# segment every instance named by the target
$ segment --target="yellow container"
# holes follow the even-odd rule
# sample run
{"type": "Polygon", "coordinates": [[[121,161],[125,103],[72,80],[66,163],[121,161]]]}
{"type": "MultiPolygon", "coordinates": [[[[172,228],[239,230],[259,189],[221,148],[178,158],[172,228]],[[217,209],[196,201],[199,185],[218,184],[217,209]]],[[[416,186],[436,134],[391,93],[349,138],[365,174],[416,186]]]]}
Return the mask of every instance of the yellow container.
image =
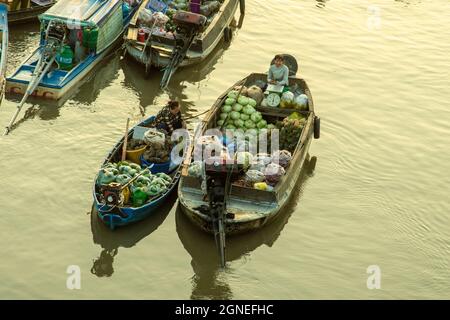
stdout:
{"type": "Polygon", "coordinates": [[[146,148],[147,147],[145,147],[135,150],[127,150],[126,154],[126,158],[131,161],[135,163],[140,165],[140,156],[145,152],[146,148]]]}

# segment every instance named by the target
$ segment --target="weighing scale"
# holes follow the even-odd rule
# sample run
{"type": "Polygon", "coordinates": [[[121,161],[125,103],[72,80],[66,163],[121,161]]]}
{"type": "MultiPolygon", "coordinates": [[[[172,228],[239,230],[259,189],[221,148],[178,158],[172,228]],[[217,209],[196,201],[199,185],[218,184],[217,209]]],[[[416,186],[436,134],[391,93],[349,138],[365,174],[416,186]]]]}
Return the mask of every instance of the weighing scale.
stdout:
{"type": "Polygon", "coordinates": [[[265,92],[266,96],[267,105],[271,107],[278,107],[281,101],[281,96],[283,92],[284,87],[283,85],[279,85],[269,84],[265,92]]]}

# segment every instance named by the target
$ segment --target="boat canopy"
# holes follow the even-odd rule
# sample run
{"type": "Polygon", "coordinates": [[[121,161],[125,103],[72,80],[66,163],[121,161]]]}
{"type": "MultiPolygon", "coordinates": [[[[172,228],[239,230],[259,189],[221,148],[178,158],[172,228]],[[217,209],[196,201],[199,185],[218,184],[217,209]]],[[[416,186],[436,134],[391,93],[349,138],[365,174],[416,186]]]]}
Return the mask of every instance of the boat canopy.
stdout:
{"type": "Polygon", "coordinates": [[[53,7],[40,16],[40,21],[49,21],[54,20],[82,26],[101,26],[105,19],[110,15],[111,11],[116,10],[119,5],[120,7],[123,1],[117,0],[59,0],[53,7]]]}

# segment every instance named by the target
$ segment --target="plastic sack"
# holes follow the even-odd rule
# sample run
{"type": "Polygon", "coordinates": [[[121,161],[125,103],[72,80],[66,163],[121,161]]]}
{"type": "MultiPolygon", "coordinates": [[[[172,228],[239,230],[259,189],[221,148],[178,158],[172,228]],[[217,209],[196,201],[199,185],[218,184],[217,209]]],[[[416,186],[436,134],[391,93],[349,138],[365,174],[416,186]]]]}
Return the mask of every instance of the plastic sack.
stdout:
{"type": "Polygon", "coordinates": [[[155,25],[156,26],[160,27],[164,27],[167,22],[169,21],[169,17],[163,13],[161,12],[157,12],[153,13],[153,22],[155,25]]]}
{"type": "Polygon", "coordinates": [[[188,175],[192,177],[199,178],[202,176],[203,164],[203,162],[201,161],[193,161],[189,166],[188,171],[188,175]]]}
{"type": "Polygon", "coordinates": [[[153,144],[159,144],[164,145],[165,143],[165,134],[159,131],[155,128],[151,128],[145,132],[143,141],[148,145],[153,144]]]}
{"type": "Polygon", "coordinates": [[[266,166],[272,162],[272,158],[269,154],[265,153],[258,153],[255,158],[255,162],[260,162],[264,164],[266,166]]]}
{"type": "Polygon", "coordinates": [[[116,174],[113,170],[109,169],[101,169],[99,173],[98,179],[98,183],[101,185],[107,185],[115,181],[116,179],[116,174]]]}
{"type": "Polygon", "coordinates": [[[285,173],[285,171],[283,167],[277,164],[273,163],[270,163],[266,168],[264,173],[265,175],[266,181],[270,184],[274,185],[277,184],[285,173]]]}
{"type": "Polygon", "coordinates": [[[267,191],[269,186],[268,187],[267,183],[263,182],[257,182],[259,183],[254,183],[253,187],[258,190],[267,191]]]}
{"type": "Polygon", "coordinates": [[[257,105],[261,104],[262,100],[263,100],[264,96],[262,89],[258,86],[257,85],[253,85],[247,89],[247,96],[250,98],[254,99],[257,103],[257,105]]]}
{"type": "Polygon", "coordinates": [[[273,163],[277,163],[283,167],[284,168],[286,168],[289,164],[292,158],[292,156],[290,152],[286,150],[279,150],[275,152],[274,152],[272,156],[272,161],[273,163]]]}
{"type": "Polygon", "coordinates": [[[294,101],[294,99],[295,97],[293,93],[289,91],[287,91],[283,93],[281,99],[283,101],[290,102],[294,101]]]}
{"type": "Polygon", "coordinates": [[[211,16],[213,13],[217,12],[220,8],[220,2],[218,1],[208,1],[201,5],[200,8],[200,14],[201,14],[207,17],[211,16]]]}
{"type": "Polygon", "coordinates": [[[151,11],[145,8],[139,11],[138,20],[138,24],[142,26],[152,27],[154,19],[153,14],[151,11]]]}
{"type": "Polygon", "coordinates": [[[251,153],[247,152],[237,152],[235,156],[235,158],[237,162],[237,164],[242,164],[244,168],[244,170],[246,170],[250,167],[253,162],[253,156],[251,153]]]}
{"type": "Polygon", "coordinates": [[[265,175],[261,171],[253,170],[248,170],[245,175],[245,181],[248,183],[252,184],[252,185],[256,183],[265,181],[265,175]]]}
{"type": "Polygon", "coordinates": [[[295,98],[295,102],[300,110],[307,110],[308,108],[308,99],[307,95],[303,94],[300,94],[299,96],[295,98]]]}

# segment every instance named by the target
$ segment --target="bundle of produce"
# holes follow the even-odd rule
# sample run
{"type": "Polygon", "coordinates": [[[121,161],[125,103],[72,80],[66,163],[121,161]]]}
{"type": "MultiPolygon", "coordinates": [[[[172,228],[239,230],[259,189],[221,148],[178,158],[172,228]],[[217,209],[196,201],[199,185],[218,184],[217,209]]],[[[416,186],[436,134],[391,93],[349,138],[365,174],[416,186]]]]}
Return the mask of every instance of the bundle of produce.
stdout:
{"type": "Polygon", "coordinates": [[[247,96],[247,87],[243,85],[239,85],[241,86],[236,86],[232,89],[237,93],[241,92],[240,93],[240,95],[245,96],[247,96]]]}
{"type": "Polygon", "coordinates": [[[209,17],[213,14],[217,12],[220,8],[221,4],[219,1],[205,1],[200,7],[200,14],[205,15],[203,16],[209,17]]]}
{"type": "Polygon", "coordinates": [[[266,166],[272,162],[272,158],[269,154],[265,153],[259,153],[254,157],[253,162],[250,168],[252,170],[257,170],[263,172],[265,171],[266,166]]]}
{"type": "Polygon", "coordinates": [[[192,177],[199,178],[202,176],[203,168],[203,162],[201,161],[193,161],[189,166],[188,171],[188,175],[192,177]]]}
{"type": "Polygon", "coordinates": [[[245,181],[250,184],[252,185],[259,182],[264,182],[265,180],[265,176],[263,172],[256,170],[248,170],[245,174],[245,181]]]}
{"type": "Polygon", "coordinates": [[[130,139],[127,144],[127,150],[138,150],[143,148],[147,146],[147,145],[143,140],[137,139],[130,139]]]}
{"type": "Polygon", "coordinates": [[[287,109],[297,109],[303,111],[307,111],[308,109],[308,99],[307,95],[303,94],[296,95],[292,92],[291,91],[287,91],[282,94],[280,105],[280,108],[287,109]]]}
{"type": "Polygon", "coordinates": [[[189,11],[188,8],[188,0],[179,0],[169,1],[167,0],[163,2],[169,3],[170,10],[180,10],[189,11]]]}
{"type": "Polygon", "coordinates": [[[277,126],[280,131],[280,141],[279,145],[282,150],[286,150],[292,153],[296,147],[300,137],[305,123],[305,119],[290,119],[287,117],[281,122],[277,122],[277,126]]]}
{"type": "Polygon", "coordinates": [[[271,185],[276,185],[280,180],[285,173],[285,171],[283,167],[279,165],[274,163],[270,163],[266,168],[264,172],[265,178],[266,178],[266,182],[270,184],[271,185]]]}
{"type": "Polygon", "coordinates": [[[243,152],[236,152],[234,160],[235,158],[236,163],[243,166],[244,171],[248,170],[248,169],[251,165],[253,162],[253,155],[249,152],[241,151],[243,152]]]}
{"type": "Polygon", "coordinates": [[[291,152],[290,152],[286,150],[277,150],[279,151],[275,151],[272,156],[272,161],[273,163],[277,163],[283,167],[283,168],[287,168],[292,158],[291,152]]]}
{"type": "Polygon", "coordinates": [[[300,94],[295,98],[295,102],[297,106],[296,106],[299,110],[306,111],[308,110],[308,99],[307,95],[303,94],[300,94]]]}
{"type": "Polygon", "coordinates": [[[255,85],[254,85],[247,89],[247,95],[248,97],[253,99],[256,101],[257,105],[260,105],[263,100],[264,96],[263,91],[259,86],[255,85]]]}
{"type": "Polygon", "coordinates": [[[151,163],[158,163],[156,164],[165,163],[169,161],[170,161],[171,146],[166,144],[164,145],[157,143],[152,144],[150,143],[147,148],[143,155],[144,160],[151,163]]]}
{"type": "Polygon", "coordinates": [[[145,8],[141,10],[140,9],[137,22],[139,26],[141,26],[152,27],[153,23],[153,14],[149,9],[145,8]]]}
{"type": "Polygon", "coordinates": [[[261,113],[255,110],[257,103],[254,99],[242,95],[238,96],[239,91],[233,90],[228,93],[228,96],[222,108],[217,123],[217,127],[232,130],[240,129],[247,134],[257,134],[259,130],[267,128],[267,121],[263,119],[263,117],[261,113]]]}
{"type": "Polygon", "coordinates": [[[166,192],[171,184],[173,179],[165,173],[156,173],[158,174],[147,176],[140,176],[132,183],[131,188],[131,197],[133,202],[133,206],[142,206],[146,202],[166,192]]]}

